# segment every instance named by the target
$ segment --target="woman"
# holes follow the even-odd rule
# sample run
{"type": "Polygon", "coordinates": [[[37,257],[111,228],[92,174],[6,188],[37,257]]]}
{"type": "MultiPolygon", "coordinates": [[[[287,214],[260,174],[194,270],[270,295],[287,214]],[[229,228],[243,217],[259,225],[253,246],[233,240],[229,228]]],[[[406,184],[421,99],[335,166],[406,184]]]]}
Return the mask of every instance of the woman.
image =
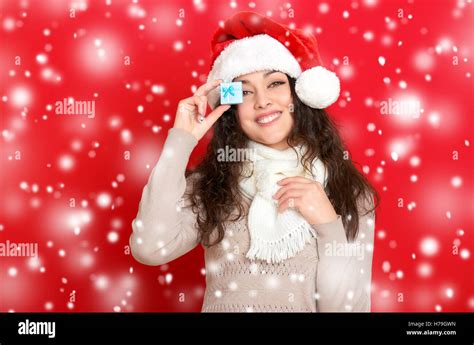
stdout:
{"type": "Polygon", "coordinates": [[[370,311],[370,288],[374,227],[374,198],[378,201],[378,194],[345,154],[344,147],[337,130],[323,109],[338,99],[339,79],[321,66],[314,36],[287,27],[252,12],[240,12],[229,19],[215,34],[212,42],[213,62],[207,83],[199,87],[193,96],[180,101],[174,125],[169,131],[161,156],[144,189],[130,240],[133,255],[139,262],[149,265],[162,265],[182,256],[201,243],[205,249],[206,289],[202,311],[370,311]],[[243,103],[220,105],[218,87],[223,82],[243,82],[243,103]],[[214,132],[203,161],[194,171],[185,171],[192,150],[212,127],[214,132]],[[249,152],[244,159],[237,159],[229,152],[249,152]],[[213,111],[205,116],[208,102],[213,111]]]}

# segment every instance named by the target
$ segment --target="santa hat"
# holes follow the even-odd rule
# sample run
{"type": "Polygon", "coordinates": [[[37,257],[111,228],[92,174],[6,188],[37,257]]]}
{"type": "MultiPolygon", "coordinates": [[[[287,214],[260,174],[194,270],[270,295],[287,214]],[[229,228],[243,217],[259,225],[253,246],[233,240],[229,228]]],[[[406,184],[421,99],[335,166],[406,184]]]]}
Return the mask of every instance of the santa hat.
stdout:
{"type": "MultiPolygon", "coordinates": [[[[340,83],[336,74],[322,67],[316,38],[311,34],[301,30],[289,28],[255,12],[246,11],[237,13],[225,21],[223,26],[216,31],[211,42],[212,60],[208,81],[221,79],[225,82],[231,82],[234,78],[249,73],[266,70],[276,70],[287,74],[291,77],[296,79],[295,90],[300,100],[308,106],[319,109],[326,108],[337,100],[340,92],[340,83]]],[[[208,102],[212,110],[219,105],[219,88],[211,90],[208,96],[208,102]]]]}

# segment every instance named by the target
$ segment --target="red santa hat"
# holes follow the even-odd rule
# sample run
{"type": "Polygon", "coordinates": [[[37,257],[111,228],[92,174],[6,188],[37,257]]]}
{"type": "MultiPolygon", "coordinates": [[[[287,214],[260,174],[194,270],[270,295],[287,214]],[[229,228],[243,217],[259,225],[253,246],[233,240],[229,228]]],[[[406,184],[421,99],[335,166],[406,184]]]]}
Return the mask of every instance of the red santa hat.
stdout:
{"type": "MultiPolygon", "coordinates": [[[[287,74],[291,77],[296,79],[295,90],[300,100],[308,106],[319,109],[326,108],[338,99],[340,91],[340,83],[336,74],[326,69],[322,66],[316,38],[310,33],[297,29],[291,29],[287,26],[278,23],[271,19],[251,11],[243,11],[235,14],[224,22],[224,25],[215,32],[211,42],[212,60],[208,81],[221,79],[225,82],[231,82],[234,78],[249,73],[266,70],[276,70],[287,74]]],[[[217,88],[209,92],[208,99],[209,106],[213,109],[219,105],[219,89],[217,88]]]]}

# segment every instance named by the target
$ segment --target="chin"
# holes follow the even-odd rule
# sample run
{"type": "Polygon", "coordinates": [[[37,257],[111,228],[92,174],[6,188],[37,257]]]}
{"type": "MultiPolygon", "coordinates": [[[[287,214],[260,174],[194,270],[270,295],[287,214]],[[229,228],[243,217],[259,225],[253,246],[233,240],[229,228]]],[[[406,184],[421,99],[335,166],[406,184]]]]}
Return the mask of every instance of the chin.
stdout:
{"type": "Polygon", "coordinates": [[[265,145],[269,146],[278,145],[276,144],[281,144],[282,142],[286,142],[286,138],[284,137],[280,138],[260,138],[259,142],[265,145]]]}
{"type": "Polygon", "coordinates": [[[288,135],[287,131],[280,131],[276,133],[259,133],[256,140],[254,141],[257,141],[265,145],[270,146],[274,146],[279,144],[281,145],[282,143],[286,145],[286,140],[288,136],[288,135]]]}

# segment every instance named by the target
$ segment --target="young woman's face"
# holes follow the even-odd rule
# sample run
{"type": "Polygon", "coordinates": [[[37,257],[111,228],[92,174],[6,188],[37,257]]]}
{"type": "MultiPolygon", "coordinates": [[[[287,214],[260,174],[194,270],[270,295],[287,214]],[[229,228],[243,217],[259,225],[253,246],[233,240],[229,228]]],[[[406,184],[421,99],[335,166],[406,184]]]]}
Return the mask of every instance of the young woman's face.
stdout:
{"type": "Polygon", "coordinates": [[[288,79],[284,73],[276,71],[262,71],[243,75],[234,79],[235,82],[241,81],[243,89],[243,103],[237,105],[237,111],[242,130],[252,140],[276,149],[282,150],[288,148],[286,140],[293,126],[293,118],[290,112],[292,101],[291,91],[288,79]]]}

